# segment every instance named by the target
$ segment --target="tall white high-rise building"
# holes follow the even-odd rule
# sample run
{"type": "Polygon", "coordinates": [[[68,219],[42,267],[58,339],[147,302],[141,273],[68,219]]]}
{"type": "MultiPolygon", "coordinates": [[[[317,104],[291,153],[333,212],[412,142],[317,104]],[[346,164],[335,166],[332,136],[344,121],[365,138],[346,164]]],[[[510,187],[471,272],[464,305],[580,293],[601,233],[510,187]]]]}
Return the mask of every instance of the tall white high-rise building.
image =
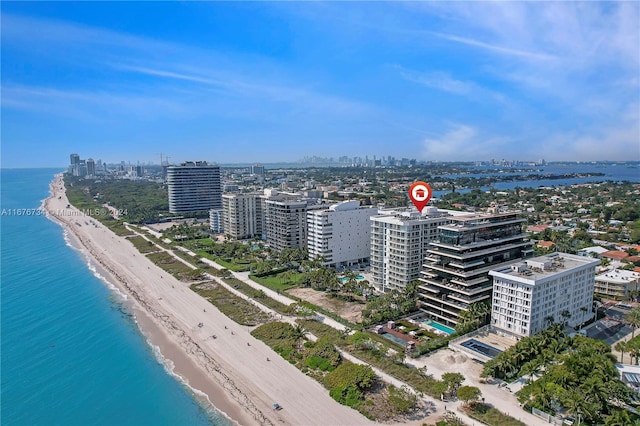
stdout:
{"type": "Polygon", "coordinates": [[[305,249],[307,241],[306,234],[306,226],[307,200],[293,199],[267,198],[264,202],[264,231],[266,235],[266,240],[270,247],[277,251],[280,251],[286,248],[294,249],[301,248],[305,249]]]}
{"type": "Polygon", "coordinates": [[[450,223],[452,219],[451,214],[461,213],[442,210],[433,207],[426,207],[424,216],[414,209],[402,209],[382,210],[376,215],[371,217],[371,231],[370,268],[372,276],[372,283],[377,290],[385,292],[396,289],[400,289],[419,278],[427,251],[428,244],[438,238],[439,234],[438,226],[450,223]]]}
{"type": "Polygon", "coordinates": [[[360,207],[360,202],[356,200],[349,200],[320,209],[307,211],[307,249],[309,258],[323,258],[325,266],[339,267],[362,263],[369,259],[370,249],[371,216],[376,215],[379,210],[375,207],[360,207]]]}
{"type": "Polygon", "coordinates": [[[533,258],[488,272],[493,278],[492,314],[491,325],[501,333],[517,337],[526,337],[541,331],[553,322],[562,323],[572,327],[578,326],[593,317],[592,308],[596,266],[601,262],[596,259],[562,253],[555,253],[533,258]]]}
{"type": "Polygon", "coordinates": [[[223,233],[223,209],[211,209],[209,212],[209,228],[215,233],[223,233]]]}
{"type": "Polygon", "coordinates": [[[223,230],[224,234],[234,239],[239,239],[262,238],[263,231],[262,228],[263,219],[262,208],[262,201],[259,193],[241,193],[239,194],[225,194],[222,196],[223,212],[223,230]]]}
{"type": "Polygon", "coordinates": [[[212,209],[222,209],[222,197],[220,167],[217,165],[210,165],[205,161],[199,161],[195,162],[187,162],[183,163],[179,166],[169,166],[167,169],[167,178],[169,201],[169,209],[171,213],[179,213],[202,212],[208,211],[212,209]]]}

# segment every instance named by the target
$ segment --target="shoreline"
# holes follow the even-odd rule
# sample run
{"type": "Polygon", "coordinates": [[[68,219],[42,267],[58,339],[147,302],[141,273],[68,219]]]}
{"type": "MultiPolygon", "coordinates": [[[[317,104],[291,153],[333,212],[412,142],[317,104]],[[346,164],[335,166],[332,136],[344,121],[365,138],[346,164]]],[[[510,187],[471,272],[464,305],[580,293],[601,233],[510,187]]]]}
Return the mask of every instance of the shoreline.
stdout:
{"type": "MultiPolygon", "coordinates": [[[[241,405],[227,397],[224,387],[215,381],[208,379],[206,370],[192,360],[168,334],[162,327],[153,320],[151,315],[140,305],[141,301],[129,292],[130,288],[123,284],[119,275],[105,265],[83,238],[78,234],[76,229],[62,218],[75,220],[85,216],[79,215],[70,215],[61,217],[54,213],[49,203],[57,196],[62,196],[62,201],[67,205],[66,192],[60,174],[56,174],[50,185],[50,195],[42,201],[42,206],[47,212],[47,217],[62,228],[67,244],[74,250],[78,251],[86,259],[88,268],[92,267],[96,270],[91,272],[106,286],[120,297],[133,316],[135,325],[153,352],[158,361],[162,364],[164,369],[190,391],[203,407],[208,410],[212,409],[232,423],[237,425],[246,424],[254,420],[246,415],[241,405]],[[56,190],[55,184],[62,184],[62,191],[59,185],[56,190]]],[[[69,209],[77,210],[72,205],[69,209]]]]}
{"type": "Polygon", "coordinates": [[[219,312],[215,306],[189,289],[188,284],[179,281],[155,265],[123,237],[118,236],[92,217],[60,213],[65,210],[79,211],[73,207],[66,208],[68,202],[61,174],[56,174],[50,185],[50,196],[42,202],[49,218],[60,225],[102,276],[121,293],[125,295],[140,331],[154,350],[160,352],[166,369],[192,390],[198,400],[203,400],[236,424],[254,424],[269,425],[280,424],[303,425],[322,424],[363,425],[373,423],[358,412],[335,402],[320,384],[302,373],[260,341],[249,334],[247,327],[240,326],[219,312]],[[277,401],[285,409],[275,412],[271,405],[277,401]]]}

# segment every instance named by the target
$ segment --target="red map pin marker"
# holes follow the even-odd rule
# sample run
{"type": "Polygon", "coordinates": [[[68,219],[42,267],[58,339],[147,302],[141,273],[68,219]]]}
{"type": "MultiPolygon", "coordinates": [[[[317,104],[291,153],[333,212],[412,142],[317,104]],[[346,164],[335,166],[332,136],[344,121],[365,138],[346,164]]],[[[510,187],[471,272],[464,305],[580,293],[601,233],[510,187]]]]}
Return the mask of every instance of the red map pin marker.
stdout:
{"type": "Polygon", "coordinates": [[[412,184],[409,189],[408,193],[411,200],[420,213],[428,203],[431,198],[432,194],[432,189],[428,184],[424,182],[419,181],[412,184]]]}

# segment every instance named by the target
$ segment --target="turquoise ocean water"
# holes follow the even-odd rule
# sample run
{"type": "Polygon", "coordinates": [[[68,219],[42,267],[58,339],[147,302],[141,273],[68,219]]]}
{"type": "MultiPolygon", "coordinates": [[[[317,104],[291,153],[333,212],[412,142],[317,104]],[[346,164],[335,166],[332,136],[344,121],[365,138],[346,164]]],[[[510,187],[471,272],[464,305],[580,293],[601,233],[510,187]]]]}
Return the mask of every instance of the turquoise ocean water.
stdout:
{"type": "Polygon", "coordinates": [[[48,185],[57,169],[10,170],[2,169],[1,174],[1,207],[4,211],[0,224],[1,247],[0,253],[1,303],[0,307],[1,353],[1,425],[190,425],[230,425],[219,413],[201,407],[192,393],[167,371],[139,331],[122,298],[91,270],[84,255],[67,244],[62,228],[42,215],[16,216],[10,209],[28,208],[37,209],[48,194],[48,185]]]}

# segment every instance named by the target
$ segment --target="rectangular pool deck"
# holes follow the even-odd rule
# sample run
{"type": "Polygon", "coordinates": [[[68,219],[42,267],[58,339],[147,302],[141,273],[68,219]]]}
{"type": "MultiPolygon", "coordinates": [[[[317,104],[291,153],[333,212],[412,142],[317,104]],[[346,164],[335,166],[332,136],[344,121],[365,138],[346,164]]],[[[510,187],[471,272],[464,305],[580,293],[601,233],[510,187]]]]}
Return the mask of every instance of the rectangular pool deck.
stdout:
{"type": "Polygon", "coordinates": [[[499,335],[494,332],[485,332],[477,334],[471,333],[461,338],[449,343],[450,348],[460,352],[463,352],[480,361],[486,362],[492,359],[500,353],[505,351],[509,348],[517,343],[517,341],[509,337],[499,335]]]}

